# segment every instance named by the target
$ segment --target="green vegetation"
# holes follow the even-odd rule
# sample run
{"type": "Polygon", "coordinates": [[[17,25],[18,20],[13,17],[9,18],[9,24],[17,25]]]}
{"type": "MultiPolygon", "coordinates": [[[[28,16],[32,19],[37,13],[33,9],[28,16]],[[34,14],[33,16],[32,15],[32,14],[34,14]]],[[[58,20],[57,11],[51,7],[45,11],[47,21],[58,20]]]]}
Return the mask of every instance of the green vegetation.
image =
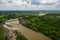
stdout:
{"type": "Polygon", "coordinates": [[[4,37],[4,40],[9,40],[9,38],[8,37],[4,37]]]}
{"type": "Polygon", "coordinates": [[[31,15],[32,17],[33,13],[37,14],[37,12],[14,12],[16,11],[12,12],[14,11],[10,12],[8,11],[6,12],[0,12],[0,23],[4,23],[4,21],[11,19],[12,19],[25,16],[30,15],[31,15]]]}
{"type": "Polygon", "coordinates": [[[19,20],[21,21],[21,24],[25,25],[26,27],[30,28],[38,32],[40,32],[50,37],[50,38],[52,38],[53,40],[60,40],[60,18],[57,17],[55,16],[48,16],[48,15],[45,15],[45,16],[32,16],[32,17],[30,16],[30,17],[24,17],[22,19],[19,20]],[[25,24],[24,23],[23,21],[25,21],[25,24]],[[22,20],[24,20],[22,21],[22,20]]]}
{"type": "MultiPolygon", "coordinates": [[[[40,32],[52,38],[53,40],[60,40],[60,12],[45,12],[48,13],[47,15],[44,16],[38,16],[38,14],[40,14],[40,12],[18,12],[18,11],[14,12],[12,11],[12,12],[8,12],[7,10],[6,12],[0,12],[0,25],[2,25],[6,20],[9,20],[9,19],[20,18],[19,20],[21,21],[21,24],[25,25],[26,27],[30,28],[36,31],[36,32],[40,32]],[[20,17],[22,17],[21,19],[20,17]],[[59,17],[58,16],[59,16],[59,17]]],[[[8,37],[4,37],[3,33],[4,34],[3,28],[2,27],[0,27],[0,40],[3,40],[4,39],[4,40],[9,40],[8,37]],[[4,38],[3,37],[4,37],[4,38]]],[[[17,38],[16,38],[17,40],[26,40],[26,38],[23,35],[21,35],[21,33],[17,33],[17,38]]]]}
{"type": "Polygon", "coordinates": [[[0,26],[0,40],[9,40],[8,37],[4,37],[4,31],[3,26],[0,26]]]}
{"type": "Polygon", "coordinates": [[[0,15],[0,23],[2,23],[7,20],[14,18],[16,18],[15,14],[4,14],[0,15]]]}
{"type": "Polygon", "coordinates": [[[23,35],[22,36],[20,32],[19,34],[18,34],[16,39],[19,40],[27,40],[23,35]]]}
{"type": "Polygon", "coordinates": [[[4,31],[2,27],[0,25],[0,40],[3,40],[4,36],[4,31]]]}
{"type": "Polygon", "coordinates": [[[27,40],[20,32],[16,31],[15,32],[16,37],[17,35],[16,40],[27,40]]]}

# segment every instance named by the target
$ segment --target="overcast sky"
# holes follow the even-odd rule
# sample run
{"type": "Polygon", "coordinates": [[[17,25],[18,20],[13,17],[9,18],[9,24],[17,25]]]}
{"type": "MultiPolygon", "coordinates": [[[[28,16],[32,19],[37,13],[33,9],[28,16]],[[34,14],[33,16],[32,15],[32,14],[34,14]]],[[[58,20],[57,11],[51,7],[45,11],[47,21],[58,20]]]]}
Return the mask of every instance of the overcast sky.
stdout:
{"type": "Polygon", "coordinates": [[[0,10],[60,10],[60,0],[0,0],[0,10]]]}

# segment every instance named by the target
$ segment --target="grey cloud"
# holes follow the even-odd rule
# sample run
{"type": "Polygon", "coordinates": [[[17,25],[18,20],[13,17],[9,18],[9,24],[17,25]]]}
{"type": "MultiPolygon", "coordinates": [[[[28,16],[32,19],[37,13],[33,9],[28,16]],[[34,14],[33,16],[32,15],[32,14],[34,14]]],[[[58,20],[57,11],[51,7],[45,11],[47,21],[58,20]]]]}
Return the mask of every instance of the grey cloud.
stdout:
{"type": "Polygon", "coordinates": [[[10,9],[14,9],[14,10],[16,9],[16,10],[21,10],[22,9],[22,10],[27,10],[29,9],[32,10],[32,9],[36,9],[37,10],[47,9],[48,10],[48,9],[60,9],[60,0],[59,0],[59,2],[56,3],[41,3],[40,0],[23,0],[23,1],[26,1],[28,4],[27,5],[10,5],[13,4],[13,1],[12,0],[8,0],[7,2],[4,3],[4,2],[1,2],[1,0],[0,0],[0,4],[1,4],[0,6],[0,10],[3,10],[3,9],[9,9],[10,10],[10,9]],[[29,3],[31,2],[31,5],[29,5],[29,3]],[[8,3],[8,5],[6,5],[8,3]],[[3,6],[2,4],[4,4],[3,6]],[[6,6],[4,6],[5,4],[6,6]],[[58,4],[56,5],[56,4],[58,4]],[[11,3],[11,4],[10,3],[11,3]],[[1,5],[2,5],[2,6],[1,5]],[[33,5],[33,6],[32,6],[33,5]],[[35,7],[36,6],[36,7],[35,7]],[[54,8],[55,7],[55,8],[54,8]]]}
{"type": "Polygon", "coordinates": [[[12,3],[14,2],[10,0],[9,2],[8,0],[8,3],[12,3]]]}
{"type": "Polygon", "coordinates": [[[52,1],[53,0],[48,0],[44,1],[46,0],[42,1],[42,0],[40,2],[41,5],[55,5],[56,4],[58,0],[52,1]]]}
{"type": "Polygon", "coordinates": [[[55,6],[55,7],[60,9],[60,3],[55,6]]]}
{"type": "Polygon", "coordinates": [[[39,3],[42,5],[55,5],[57,3],[39,3]]]}
{"type": "Polygon", "coordinates": [[[31,4],[36,5],[40,5],[40,2],[37,0],[32,0],[31,4]]]}

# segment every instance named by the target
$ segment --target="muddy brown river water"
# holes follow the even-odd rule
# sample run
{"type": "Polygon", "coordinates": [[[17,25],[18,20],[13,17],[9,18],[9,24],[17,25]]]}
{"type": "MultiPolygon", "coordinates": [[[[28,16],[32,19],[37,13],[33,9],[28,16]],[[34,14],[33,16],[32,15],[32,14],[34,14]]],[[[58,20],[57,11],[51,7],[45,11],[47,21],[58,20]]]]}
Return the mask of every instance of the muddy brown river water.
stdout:
{"type": "Polygon", "coordinates": [[[8,22],[8,25],[12,25],[11,26],[19,29],[16,30],[22,33],[21,34],[25,36],[28,40],[52,40],[52,39],[48,37],[41,33],[36,32],[28,28],[27,28],[21,24],[20,25],[18,19],[15,19],[15,21],[12,21],[8,22]]]}

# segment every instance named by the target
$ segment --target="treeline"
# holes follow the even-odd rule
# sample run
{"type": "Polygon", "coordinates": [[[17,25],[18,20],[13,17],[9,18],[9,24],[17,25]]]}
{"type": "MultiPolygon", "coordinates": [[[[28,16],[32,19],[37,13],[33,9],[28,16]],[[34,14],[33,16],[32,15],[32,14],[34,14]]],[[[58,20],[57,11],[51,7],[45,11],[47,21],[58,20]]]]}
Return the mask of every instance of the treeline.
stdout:
{"type": "Polygon", "coordinates": [[[6,15],[3,14],[1,15],[0,16],[0,23],[2,23],[7,20],[12,18],[16,18],[16,15],[14,14],[4,14],[6,15]]]}
{"type": "Polygon", "coordinates": [[[52,12],[54,13],[51,12],[46,15],[55,16],[60,16],[60,12],[52,12]]]}
{"type": "Polygon", "coordinates": [[[24,12],[14,11],[0,11],[0,23],[2,23],[7,20],[17,18],[27,16],[32,16],[37,14],[38,13],[40,12],[31,12],[27,11],[29,12],[26,12],[22,11],[24,12]]]}

